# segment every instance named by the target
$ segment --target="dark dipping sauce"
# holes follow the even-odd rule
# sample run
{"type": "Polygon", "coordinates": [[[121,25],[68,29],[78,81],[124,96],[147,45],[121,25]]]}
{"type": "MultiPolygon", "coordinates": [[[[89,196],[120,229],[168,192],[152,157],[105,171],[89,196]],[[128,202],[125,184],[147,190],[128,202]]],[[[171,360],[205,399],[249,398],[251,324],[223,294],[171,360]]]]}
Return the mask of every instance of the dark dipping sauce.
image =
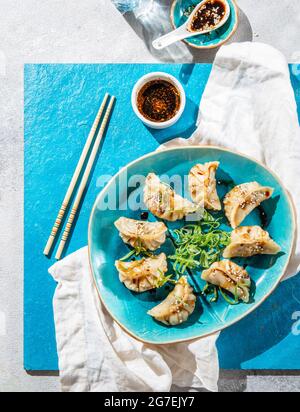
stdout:
{"type": "Polygon", "coordinates": [[[259,216],[261,221],[261,225],[264,230],[267,227],[268,223],[268,218],[267,214],[264,209],[260,204],[257,208],[259,213],[259,216]]]}
{"type": "Polygon", "coordinates": [[[142,212],[141,215],[141,220],[147,220],[149,216],[149,213],[147,212],[142,212]]]}
{"type": "Polygon", "coordinates": [[[203,31],[211,29],[219,24],[225,15],[225,7],[222,1],[216,0],[211,0],[206,3],[201,7],[199,9],[195,15],[192,21],[190,28],[191,31],[203,31]]]}
{"type": "Polygon", "coordinates": [[[156,122],[164,122],[173,118],[179,110],[181,102],[180,94],[177,88],[171,83],[165,80],[154,80],[145,84],[139,92],[137,99],[137,107],[141,114],[147,119],[156,122]]]}

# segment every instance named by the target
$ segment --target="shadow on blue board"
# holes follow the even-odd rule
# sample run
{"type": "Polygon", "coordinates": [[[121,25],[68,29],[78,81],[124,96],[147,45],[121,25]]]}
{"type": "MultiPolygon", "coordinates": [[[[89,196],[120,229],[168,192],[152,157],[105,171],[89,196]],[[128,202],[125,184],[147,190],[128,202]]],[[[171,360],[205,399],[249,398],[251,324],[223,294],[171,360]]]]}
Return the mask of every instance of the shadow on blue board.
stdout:
{"type": "MultiPolygon", "coordinates": [[[[221,333],[218,343],[219,356],[221,369],[240,369],[244,363],[253,359],[273,348],[291,334],[293,325],[296,321],[292,319],[292,314],[300,310],[300,273],[297,276],[281,283],[274,293],[256,310],[251,314],[236,324],[221,333]]],[[[277,351],[283,351],[286,349],[279,344],[277,351]]],[[[294,353],[295,360],[300,354],[294,353]]],[[[291,368],[293,364],[293,359],[291,359],[291,368]]],[[[298,347],[300,353],[300,341],[298,347]]],[[[275,350],[273,356],[277,355],[275,350]]],[[[259,365],[256,361],[254,365],[259,365]]]]}
{"type": "MultiPolygon", "coordinates": [[[[300,78],[300,63],[296,64],[294,64],[289,66],[290,70],[290,74],[292,86],[295,94],[296,101],[299,101],[300,94],[299,90],[300,78]]],[[[298,118],[300,122],[300,105],[297,105],[297,108],[298,118]]]]}
{"type": "MultiPolygon", "coordinates": [[[[186,102],[186,106],[184,112],[182,116],[179,120],[173,127],[165,129],[159,130],[147,128],[152,135],[160,145],[165,143],[172,139],[180,137],[188,139],[193,133],[196,129],[196,124],[198,116],[199,108],[198,101],[197,104],[187,97],[186,102]]],[[[185,85],[187,85],[192,74],[195,66],[194,64],[183,64],[180,71],[179,76],[179,80],[185,85]]]]}

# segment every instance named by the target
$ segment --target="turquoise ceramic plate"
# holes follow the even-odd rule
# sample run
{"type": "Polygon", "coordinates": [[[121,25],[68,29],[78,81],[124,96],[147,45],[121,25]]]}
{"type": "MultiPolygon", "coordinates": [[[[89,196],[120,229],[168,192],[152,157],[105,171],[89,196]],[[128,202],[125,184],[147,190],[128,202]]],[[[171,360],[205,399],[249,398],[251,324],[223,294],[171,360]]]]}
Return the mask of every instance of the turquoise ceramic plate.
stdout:
{"type": "MultiPolygon", "coordinates": [[[[141,341],[157,344],[163,344],[187,340],[205,336],[225,328],[240,320],[256,308],[268,297],[278,284],[284,273],[290,257],[294,236],[295,226],[291,203],[285,190],[276,176],[255,161],[238,154],[223,149],[210,147],[186,147],[153,153],[136,160],[123,169],[113,178],[99,195],[92,210],[89,225],[89,246],[90,262],[94,278],[101,300],[113,318],[129,333],[141,341]],[[146,313],[169,293],[168,287],[162,288],[153,293],[148,292],[141,294],[132,293],[120,282],[114,265],[114,261],[129,252],[114,226],[114,221],[122,216],[140,219],[141,210],[128,210],[128,205],[141,189],[127,189],[128,180],[137,175],[146,176],[150,171],[160,175],[174,175],[187,176],[190,170],[195,164],[218,160],[221,164],[216,177],[221,184],[217,187],[221,199],[228,190],[228,185],[256,181],[275,188],[273,197],[262,204],[264,213],[256,208],[242,224],[260,224],[264,219],[265,226],[274,240],[281,246],[282,252],[276,256],[258,256],[246,259],[234,259],[241,265],[245,264],[256,289],[252,303],[231,306],[222,299],[210,305],[199,293],[195,311],[186,323],[175,327],[169,327],[157,322],[146,313]],[[117,191],[119,195],[116,204],[116,210],[105,210],[108,199],[114,199],[113,195],[117,191]]],[[[188,278],[195,290],[199,291],[204,285],[198,272],[188,278]]],[[[172,247],[168,240],[161,251],[171,252],[172,247]]],[[[230,231],[229,227],[224,223],[224,229],[230,231]]],[[[154,216],[149,215],[149,220],[155,220],[154,216]]]]}
{"type": "MultiPolygon", "coordinates": [[[[207,34],[194,36],[188,39],[184,40],[187,44],[193,47],[201,49],[206,49],[215,48],[220,46],[229,40],[231,36],[235,33],[238,25],[238,9],[236,4],[234,0],[227,0],[230,6],[231,12],[230,16],[228,20],[223,26],[218,29],[207,34]]],[[[180,26],[185,23],[188,17],[185,14],[189,9],[192,6],[199,4],[199,0],[175,0],[172,5],[171,10],[171,22],[174,28],[178,28],[180,26]]]]}

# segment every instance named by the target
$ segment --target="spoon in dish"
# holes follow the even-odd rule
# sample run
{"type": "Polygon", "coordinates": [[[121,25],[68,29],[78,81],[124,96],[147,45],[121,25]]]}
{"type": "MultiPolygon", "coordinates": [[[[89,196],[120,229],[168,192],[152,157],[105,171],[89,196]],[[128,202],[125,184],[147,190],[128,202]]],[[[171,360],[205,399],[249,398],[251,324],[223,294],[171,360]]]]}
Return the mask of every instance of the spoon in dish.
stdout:
{"type": "Polygon", "coordinates": [[[202,0],[195,8],[185,23],[175,30],[155,40],[152,44],[155,49],[160,50],[178,41],[201,34],[206,34],[223,26],[227,21],[230,15],[230,6],[227,0],[202,0]]]}

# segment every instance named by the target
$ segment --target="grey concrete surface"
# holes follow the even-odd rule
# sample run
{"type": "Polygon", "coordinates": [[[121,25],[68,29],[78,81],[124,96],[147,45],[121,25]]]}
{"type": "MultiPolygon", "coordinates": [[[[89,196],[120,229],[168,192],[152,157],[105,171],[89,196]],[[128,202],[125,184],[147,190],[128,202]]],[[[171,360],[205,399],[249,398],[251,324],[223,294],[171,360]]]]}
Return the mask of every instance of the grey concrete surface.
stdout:
{"type": "MultiPolygon", "coordinates": [[[[110,62],[155,62],[159,59],[172,60],[172,56],[160,56],[152,55],[149,49],[149,34],[142,32],[140,26],[129,17],[125,20],[114,8],[108,0],[87,0],[83,1],[65,0],[0,0],[1,23],[0,28],[0,177],[0,372],[0,391],[59,391],[59,378],[50,373],[30,375],[23,371],[22,365],[23,293],[23,100],[23,63],[110,62]],[[117,27],[117,35],[113,34],[112,27],[117,27]]],[[[261,0],[256,2],[252,0],[239,0],[238,3],[242,11],[240,27],[234,40],[248,40],[268,42],[281,50],[289,61],[300,59],[299,49],[300,29],[299,0],[261,0]]],[[[220,379],[220,391],[300,391],[300,378],[297,373],[279,372],[232,372],[222,371],[220,379]]],[[[181,61],[212,61],[214,53],[195,54],[183,49],[181,61]]]]}

